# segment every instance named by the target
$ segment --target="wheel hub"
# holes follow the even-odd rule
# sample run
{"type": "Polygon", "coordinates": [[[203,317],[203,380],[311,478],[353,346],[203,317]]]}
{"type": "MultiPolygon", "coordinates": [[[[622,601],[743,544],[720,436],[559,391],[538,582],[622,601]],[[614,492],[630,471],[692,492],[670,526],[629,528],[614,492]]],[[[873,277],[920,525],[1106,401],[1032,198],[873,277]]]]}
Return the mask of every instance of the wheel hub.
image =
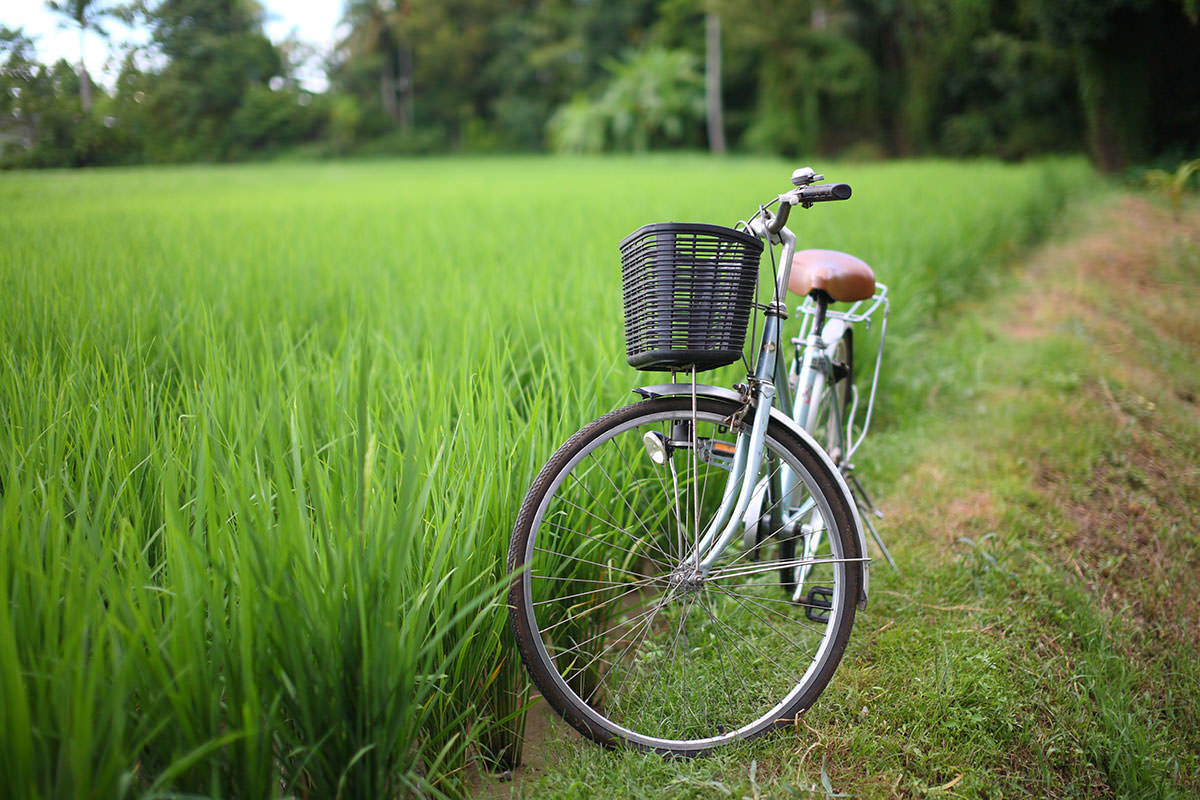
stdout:
{"type": "Polygon", "coordinates": [[[688,565],[675,569],[668,578],[668,585],[673,589],[675,594],[684,596],[692,594],[700,590],[707,581],[706,577],[696,570],[693,566],[688,565]]]}

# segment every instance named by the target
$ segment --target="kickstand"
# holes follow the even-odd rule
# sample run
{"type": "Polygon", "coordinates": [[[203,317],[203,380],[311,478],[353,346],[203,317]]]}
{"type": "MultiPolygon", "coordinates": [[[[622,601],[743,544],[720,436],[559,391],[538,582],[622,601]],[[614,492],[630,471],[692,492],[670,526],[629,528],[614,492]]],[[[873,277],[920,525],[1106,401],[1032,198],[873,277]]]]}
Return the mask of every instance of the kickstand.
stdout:
{"type": "Polygon", "coordinates": [[[882,518],[883,514],[875,506],[855,474],[851,474],[848,476],[853,485],[856,503],[860,513],[860,517],[869,530],[876,544],[891,567],[898,572],[898,568],[895,562],[870,518],[872,516],[882,518]]]}

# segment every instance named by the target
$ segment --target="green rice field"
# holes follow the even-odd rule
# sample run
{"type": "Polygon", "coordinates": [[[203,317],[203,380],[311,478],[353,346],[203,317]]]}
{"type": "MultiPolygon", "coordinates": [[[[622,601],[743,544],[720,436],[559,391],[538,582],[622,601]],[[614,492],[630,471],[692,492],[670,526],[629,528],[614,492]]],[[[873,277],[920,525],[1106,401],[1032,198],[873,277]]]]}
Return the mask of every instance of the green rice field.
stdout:
{"type": "MultiPolygon", "coordinates": [[[[644,222],[683,220],[732,224],[787,187],[793,164],[765,159],[666,156],[636,159],[507,158],[168,168],[0,175],[0,690],[0,766],[13,797],[380,797],[462,794],[470,764],[510,765],[520,752],[526,682],[510,640],[501,593],[508,538],[521,497],[544,460],[581,424],[634,399],[630,388],[660,380],[625,366],[617,241],[644,222]]],[[[1088,190],[1093,178],[1081,159],[1023,164],[920,162],[815,166],[854,187],[854,198],[791,216],[802,245],[845,249],[871,262],[893,293],[887,357],[900,360],[929,342],[931,320],[1003,278],[995,266],[1043,235],[1069,196],[1088,190]]],[[[895,424],[939,379],[929,371],[885,372],[879,425],[895,424]]],[[[735,364],[713,380],[740,379],[735,364]]]]}

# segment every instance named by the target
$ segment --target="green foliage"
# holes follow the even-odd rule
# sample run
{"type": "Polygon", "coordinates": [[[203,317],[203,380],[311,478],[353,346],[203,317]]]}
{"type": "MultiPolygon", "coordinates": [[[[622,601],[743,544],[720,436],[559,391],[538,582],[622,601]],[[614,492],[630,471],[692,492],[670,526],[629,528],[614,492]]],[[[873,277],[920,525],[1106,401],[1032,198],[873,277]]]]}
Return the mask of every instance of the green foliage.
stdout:
{"type": "Polygon", "coordinates": [[[611,77],[600,97],[591,101],[578,97],[549,121],[550,136],[556,150],[575,153],[598,152],[603,149],[645,151],[654,148],[700,144],[705,108],[703,82],[696,57],[684,51],[651,48],[626,55],[625,60],[610,62],[611,77]]]}
{"type": "Polygon", "coordinates": [[[328,136],[329,143],[334,153],[340,155],[348,153],[356,140],[362,120],[362,111],[356,99],[350,95],[339,95],[333,99],[329,115],[328,136]]]}
{"type": "Polygon", "coordinates": [[[215,159],[232,156],[239,144],[231,124],[252,86],[263,86],[282,71],[280,55],[261,32],[261,10],[234,0],[213,3],[206,0],[165,0],[148,12],[154,42],[169,61],[147,97],[147,114],[152,122],[148,135],[147,149],[154,157],[166,160],[215,159]]]}
{"type": "Polygon", "coordinates": [[[609,116],[601,105],[581,94],[572,99],[571,103],[558,109],[548,123],[550,140],[555,150],[561,152],[596,153],[604,152],[608,144],[608,134],[609,116]]]}
{"type": "Polygon", "coordinates": [[[876,88],[876,74],[867,54],[853,42],[843,37],[817,31],[800,31],[794,38],[784,58],[764,60],[761,68],[758,117],[744,135],[747,146],[762,152],[809,156],[821,152],[840,149],[848,143],[865,138],[875,127],[872,119],[876,88]]]}
{"type": "Polygon", "coordinates": [[[46,8],[71,21],[79,28],[80,40],[79,91],[83,111],[89,113],[92,109],[93,97],[91,81],[84,65],[83,54],[84,37],[89,28],[102,36],[106,33],[99,23],[102,18],[119,13],[110,8],[103,7],[93,0],[46,0],[46,8]]]}
{"type": "Polygon", "coordinates": [[[1132,15],[1144,11],[1153,4],[1155,0],[1036,0],[1031,4],[1035,14],[1053,41],[1063,44],[1102,44],[1128,32],[1125,25],[1132,15]]]}
{"type": "Polygon", "coordinates": [[[229,123],[232,146],[251,151],[261,151],[271,147],[286,147],[317,137],[323,121],[320,107],[311,105],[312,95],[292,87],[282,87],[276,91],[262,85],[251,85],[229,123]]]}
{"type": "Polygon", "coordinates": [[[1080,130],[1082,123],[1075,104],[1067,101],[1073,94],[1071,58],[1062,49],[1023,34],[996,31],[973,40],[971,47],[974,56],[955,77],[951,92],[954,111],[944,117],[937,130],[941,149],[953,156],[994,154],[1003,158],[1022,158],[1058,149],[1068,149],[1072,146],[1063,140],[1063,131],[1080,130]]]}
{"type": "MultiPolygon", "coordinates": [[[[638,0],[617,5],[569,0],[538,2],[354,0],[344,8],[345,35],[325,62],[331,88],[325,98],[299,110],[265,91],[266,86],[291,86],[299,61],[296,41],[273,44],[264,37],[262,7],[239,0],[165,0],[120,6],[59,2],[65,18],[92,31],[106,14],[134,20],[153,35],[148,45],[125,49],[117,92],[83,114],[50,113],[45,136],[31,134],[33,116],[1,120],[5,165],[26,166],[255,158],[290,150],[311,154],[541,151],[550,148],[576,152],[701,147],[707,138],[697,88],[706,54],[705,17],[721,19],[721,98],[725,135],[732,148],[774,154],[977,155],[1016,159],[1079,148],[1084,141],[1105,170],[1193,151],[1200,126],[1200,84],[1174,78],[1200,71],[1200,34],[1193,0],[1108,0],[1102,3],[1029,2],[808,0],[782,4],[765,0],[638,0]]],[[[76,109],[90,82],[86,74],[52,82],[24,102],[32,108],[76,109]]],[[[31,48],[22,57],[36,66],[31,48]]]]}
{"type": "Polygon", "coordinates": [[[46,82],[45,69],[35,61],[32,41],[20,31],[0,26],[0,57],[4,58],[0,66],[0,164],[10,162],[32,146],[38,132],[34,120],[43,99],[40,95],[46,82]]]}
{"type": "Polygon", "coordinates": [[[1187,186],[1192,175],[1200,171],[1200,159],[1195,159],[1178,165],[1174,172],[1169,172],[1159,169],[1147,171],[1144,176],[1145,183],[1152,188],[1158,189],[1164,192],[1170,200],[1175,218],[1180,219],[1182,195],[1187,186]]]}
{"type": "Polygon", "coordinates": [[[1038,0],[1031,5],[1039,26],[1050,41],[1069,47],[1075,59],[1075,69],[1093,159],[1104,171],[1119,172],[1157,152],[1172,148],[1194,149],[1198,143],[1196,131],[1198,90],[1188,82],[1177,81],[1175,76],[1200,70],[1200,35],[1193,3],[1174,0],[1107,0],[1101,2],[1038,0]]]}
{"type": "Polygon", "coordinates": [[[123,130],[110,123],[114,102],[97,89],[93,94],[94,102],[92,113],[82,113],[78,101],[79,77],[70,65],[61,60],[48,69],[32,59],[32,43],[18,31],[0,29],[0,108],[0,166],[38,167],[55,166],[88,166],[118,163],[136,158],[137,152],[123,130]]]}

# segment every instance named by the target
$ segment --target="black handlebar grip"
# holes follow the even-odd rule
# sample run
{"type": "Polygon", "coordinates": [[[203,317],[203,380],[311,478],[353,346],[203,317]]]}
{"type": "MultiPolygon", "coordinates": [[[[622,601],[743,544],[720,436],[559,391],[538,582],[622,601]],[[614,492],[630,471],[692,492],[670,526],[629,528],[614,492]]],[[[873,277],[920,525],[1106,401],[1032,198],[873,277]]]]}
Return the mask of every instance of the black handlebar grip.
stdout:
{"type": "MultiPolygon", "coordinates": [[[[808,207],[811,203],[850,199],[852,192],[851,186],[843,183],[837,184],[827,184],[811,185],[795,190],[795,195],[803,206],[808,207]]],[[[786,223],[792,205],[782,201],[781,195],[781,204],[776,215],[766,227],[771,234],[778,234],[786,223]]]]}
{"type": "Polygon", "coordinates": [[[852,189],[850,185],[843,183],[836,184],[826,184],[812,185],[805,187],[799,191],[799,198],[803,203],[845,200],[850,198],[852,194],[852,189]]]}

